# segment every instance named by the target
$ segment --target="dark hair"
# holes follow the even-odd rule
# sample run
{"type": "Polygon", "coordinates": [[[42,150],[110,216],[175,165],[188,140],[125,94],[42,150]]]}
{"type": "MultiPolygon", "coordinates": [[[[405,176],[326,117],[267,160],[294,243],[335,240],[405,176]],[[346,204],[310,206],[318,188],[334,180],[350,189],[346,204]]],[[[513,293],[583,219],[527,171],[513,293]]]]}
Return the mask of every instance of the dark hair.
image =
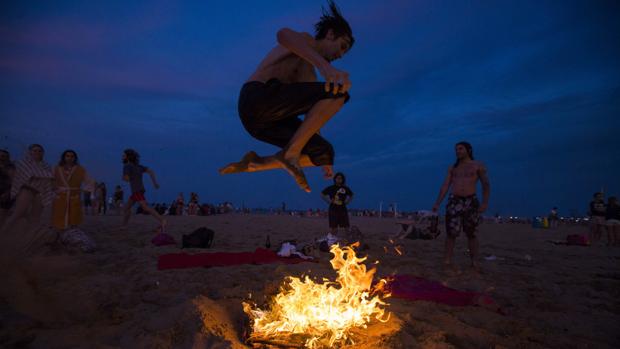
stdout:
{"type": "Polygon", "coordinates": [[[127,162],[134,164],[139,164],[140,155],[134,150],[132,149],[125,149],[124,152],[125,156],[126,154],[127,162]]]}
{"type": "Polygon", "coordinates": [[[336,178],[340,176],[342,179],[342,184],[344,185],[346,183],[346,179],[345,175],[341,172],[339,172],[335,174],[333,178],[335,184],[336,182],[336,178]]]}
{"type": "Polygon", "coordinates": [[[45,150],[42,145],[38,144],[33,144],[29,145],[28,149],[31,150],[32,150],[37,147],[41,149],[44,153],[45,151],[45,150]]]}
{"type": "Polygon", "coordinates": [[[354,41],[351,28],[340,12],[333,0],[327,0],[329,7],[329,12],[322,6],[322,15],[319,21],[315,25],[315,39],[319,40],[325,38],[330,28],[333,32],[336,38],[343,36],[348,36],[350,39],[350,43],[349,48],[353,47],[354,41]]]}
{"type": "Polygon", "coordinates": [[[612,196],[608,198],[608,203],[611,204],[618,204],[618,199],[614,196],[612,196]]]}
{"type": "MultiPolygon", "coordinates": [[[[456,144],[455,147],[462,145],[466,149],[469,156],[472,161],[474,158],[473,152],[473,148],[471,144],[465,141],[461,141],[456,144]]],[[[455,168],[459,165],[460,161],[458,158],[453,166],[453,168],[455,168]]]]}
{"type": "Polygon", "coordinates": [[[73,150],[65,150],[61,155],[59,163],[59,166],[61,166],[65,165],[65,155],[69,153],[73,153],[75,160],[74,164],[78,165],[78,157],[77,153],[73,150]]]}

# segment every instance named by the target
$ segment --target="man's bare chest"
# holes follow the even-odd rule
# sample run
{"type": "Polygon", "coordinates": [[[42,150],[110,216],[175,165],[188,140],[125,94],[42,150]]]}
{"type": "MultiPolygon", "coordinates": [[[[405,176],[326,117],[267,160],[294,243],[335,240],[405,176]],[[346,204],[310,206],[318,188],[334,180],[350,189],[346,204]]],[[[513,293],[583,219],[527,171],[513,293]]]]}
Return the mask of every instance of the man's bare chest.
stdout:
{"type": "Polygon", "coordinates": [[[284,82],[314,81],[316,80],[316,75],[313,66],[304,60],[296,57],[280,61],[271,66],[274,77],[278,78],[284,82]]]}
{"type": "Polygon", "coordinates": [[[478,176],[478,170],[477,166],[462,166],[455,168],[452,172],[452,177],[454,180],[461,181],[473,181],[477,180],[478,176]]]}

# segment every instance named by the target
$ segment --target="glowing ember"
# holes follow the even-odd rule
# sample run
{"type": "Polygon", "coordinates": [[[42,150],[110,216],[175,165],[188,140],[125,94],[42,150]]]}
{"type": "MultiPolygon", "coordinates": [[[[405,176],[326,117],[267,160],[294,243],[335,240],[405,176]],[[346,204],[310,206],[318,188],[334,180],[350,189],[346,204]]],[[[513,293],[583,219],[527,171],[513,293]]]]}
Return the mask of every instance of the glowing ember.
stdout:
{"type": "MultiPolygon", "coordinates": [[[[338,275],[335,282],[324,279],[325,283],[316,283],[307,276],[302,279],[290,276],[274,298],[270,310],[253,309],[249,303],[243,303],[244,310],[253,321],[253,337],[258,336],[276,339],[295,334],[303,334],[306,339],[305,346],[311,348],[348,342],[355,343],[350,331],[354,328],[365,328],[372,318],[384,322],[389,319],[389,313],[380,307],[386,305],[381,298],[389,296],[371,289],[375,268],[367,270],[363,263],[366,258],[357,258],[353,249],[357,245],[348,246],[341,249],[338,245],[333,245],[330,251],[334,256],[330,263],[338,275]]],[[[381,288],[385,281],[381,280],[377,285],[381,288]]]]}
{"type": "Polygon", "coordinates": [[[402,248],[399,244],[399,246],[395,246],[394,248],[396,252],[400,255],[402,255],[401,247],[402,248]]]}

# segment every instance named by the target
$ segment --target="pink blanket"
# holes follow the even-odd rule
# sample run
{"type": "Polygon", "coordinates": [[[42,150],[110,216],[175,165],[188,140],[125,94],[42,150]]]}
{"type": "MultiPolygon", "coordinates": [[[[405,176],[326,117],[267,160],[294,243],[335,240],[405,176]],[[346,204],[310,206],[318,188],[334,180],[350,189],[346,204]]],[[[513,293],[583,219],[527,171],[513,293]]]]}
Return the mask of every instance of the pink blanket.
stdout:
{"type": "Polygon", "coordinates": [[[463,306],[476,305],[491,308],[501,313],[503,312],[490,297],[481,293],[469,291],[461,291],[447,287],[438,282],[411,275],[404,274],[400,274],[389,278],[386,286],[386,290],[391,293],[391,297],[416,301],[427,301],[454,306],[463,306]]]}
{"type": "Polygon", "coordinates": [[[161,255],[158,259],[158,270],[171,269],[202,267],[225,266],[229,266],[245,264],[261,264],[278,263],[293,264],[308,261],[303,259],[295,257],[288,258],[280,257],[273,251],[261,248],[257,248],[254,252],[221,252],[192,254],[182,253],[176,253],[161,255]]]}

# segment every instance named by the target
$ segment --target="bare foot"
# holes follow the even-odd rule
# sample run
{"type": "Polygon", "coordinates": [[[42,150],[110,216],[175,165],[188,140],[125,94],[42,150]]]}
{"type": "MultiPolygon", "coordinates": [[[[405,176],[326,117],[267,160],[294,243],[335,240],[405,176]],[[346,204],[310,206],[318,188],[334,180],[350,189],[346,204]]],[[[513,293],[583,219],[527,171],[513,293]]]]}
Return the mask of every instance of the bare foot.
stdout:
{"type": "Polygon", "coordinates": [[[284,158],[283,154],[280,152],[275,155],[274,157],[277,161],[281,163],[284,169],[293,177],[300,188],[306,192],[310,192],[311,190],[308,184],[304,173],[300,167],[298,167],[298,161],[292,161],[284,158]]]}
{"type": "Polygon", "coordinates": [[[257,163],[260,157],[254,151],[250,151],[244,155],[241,161],[228,164],[228,165],[220,169],[219,172],[222,175],[243,172],[251,172],[252,164],[257,163]]]}

